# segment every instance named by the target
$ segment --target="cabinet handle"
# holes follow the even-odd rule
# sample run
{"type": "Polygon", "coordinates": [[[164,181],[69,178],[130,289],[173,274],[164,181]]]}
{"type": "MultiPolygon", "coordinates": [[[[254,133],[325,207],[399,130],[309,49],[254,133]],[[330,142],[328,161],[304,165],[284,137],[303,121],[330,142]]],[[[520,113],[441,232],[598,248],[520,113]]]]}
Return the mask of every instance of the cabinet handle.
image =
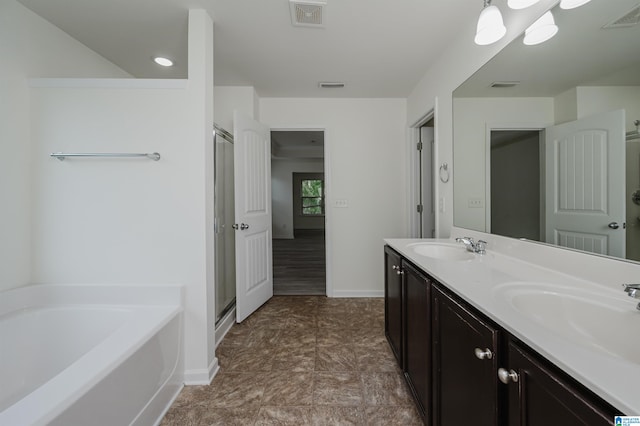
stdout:
{"type": "Polygon", "coordinates": [[[519,378],[518,373],[513,370],[509,370],[508,372],[505,368],[500,368],[498,371],[498,377],[501,382],[505,384],[509,384],[511,382],[518,382],[519,378]]]}
{"type": "Polygon", "coordinates": [[[488,359],[490,359],[489,360],[493,358],[493,354],[491,350],[487,348],[483,350],[479,348],[475,348],[474,351],[476,357],[481,360],[488,359]]]}

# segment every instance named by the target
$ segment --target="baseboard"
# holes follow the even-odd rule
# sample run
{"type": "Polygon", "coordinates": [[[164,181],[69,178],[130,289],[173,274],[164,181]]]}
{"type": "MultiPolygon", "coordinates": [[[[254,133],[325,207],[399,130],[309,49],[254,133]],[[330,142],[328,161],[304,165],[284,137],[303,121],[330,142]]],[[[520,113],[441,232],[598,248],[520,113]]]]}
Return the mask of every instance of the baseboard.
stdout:
{"type": "Polygon", "coordinates": [[[236,317],[236,310],[235,305],[224,317],[217,326],[215,330],[215,341],[216,349],[227,333],[235,323],[236,317]]]}
{"type": "Polygon", "coordinates": [[[384,290],[333,290],[331,297],[338,298],[379,298],[384,297],[384,290]]]}
{"type": "Polygon", "coordinates": [[[189,370],[185,371],[184,376],[184,384],[188,386],[195,385],[209,385],[219,370],[218,358],[214,357],[214,358],[208,368],[209,369],[189,370]]]}

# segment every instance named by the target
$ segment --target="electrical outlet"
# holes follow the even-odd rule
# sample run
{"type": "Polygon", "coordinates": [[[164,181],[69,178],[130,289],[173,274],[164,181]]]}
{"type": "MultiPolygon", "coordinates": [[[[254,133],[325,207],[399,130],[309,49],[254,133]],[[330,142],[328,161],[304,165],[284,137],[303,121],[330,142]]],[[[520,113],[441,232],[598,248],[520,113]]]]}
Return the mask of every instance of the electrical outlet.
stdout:
{"type": "Polygon", "coordinates": [[[348,206],[348,200],[344,199],[335,199],[333,205],[336,208],[347,208],[348,206]]]}
{"type": "Polygon", "coordinates": [[[482,198],[469,198],[468,201],[468,207],[471,208],[484,208],[484,199],[482,198]]]}

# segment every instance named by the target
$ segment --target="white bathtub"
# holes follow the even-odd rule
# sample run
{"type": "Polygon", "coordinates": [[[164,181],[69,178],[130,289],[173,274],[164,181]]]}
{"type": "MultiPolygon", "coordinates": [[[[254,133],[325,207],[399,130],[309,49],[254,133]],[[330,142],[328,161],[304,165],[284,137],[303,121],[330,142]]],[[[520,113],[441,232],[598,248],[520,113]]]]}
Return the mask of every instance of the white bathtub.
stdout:
{"type": "Polygon", "coordinates": [[[37,285],[24,287],[0,293],[0,426],[42,425],[151,425],[157,423],[182,387],[181,347],[182,291],[180,286],[37,285]]]}

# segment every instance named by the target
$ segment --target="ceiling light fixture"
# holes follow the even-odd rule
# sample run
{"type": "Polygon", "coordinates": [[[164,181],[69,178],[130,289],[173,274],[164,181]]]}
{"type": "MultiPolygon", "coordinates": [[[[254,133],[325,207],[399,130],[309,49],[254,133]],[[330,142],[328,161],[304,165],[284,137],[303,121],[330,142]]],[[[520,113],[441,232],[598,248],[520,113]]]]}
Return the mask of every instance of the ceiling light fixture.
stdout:
{"type": "Polygon", "coordinates": [[[491,0],[484,0],[484,7],[478,19],[477,30],[476,35],[474,40],[477,45],[488,45],[498,41],[506,34],[506,30],[500,10],[495,6],[491,5],[491,0]]]}
{"type": "Polygon", "coordinates": [[[581,6],[587,3],[592,0],[561,0],[560,4],[560,8],[565,9],[573,9],[581,6]]]}
{"type": "Polygon", "coordinates": [[[170,67],[173,66],[173,61],[167,58],[163,57],[154,57],[153,59],[156,64],[166,67],[170,67]]]}
{"type": "Polygon", "coordinates": [[[508,0],[508,6],[512,9],[523,9],[531,6],[539,2],[539,0],[508,0]]]}
{"type": "Polygon", "coordinates": [[[524,43],[526,45],[536,45],[544,42],[550,39],[558,32],[558,28],[555,24],[554,18],[550,10],[544,14],[528,28],[525,30],[524,43]]]}

